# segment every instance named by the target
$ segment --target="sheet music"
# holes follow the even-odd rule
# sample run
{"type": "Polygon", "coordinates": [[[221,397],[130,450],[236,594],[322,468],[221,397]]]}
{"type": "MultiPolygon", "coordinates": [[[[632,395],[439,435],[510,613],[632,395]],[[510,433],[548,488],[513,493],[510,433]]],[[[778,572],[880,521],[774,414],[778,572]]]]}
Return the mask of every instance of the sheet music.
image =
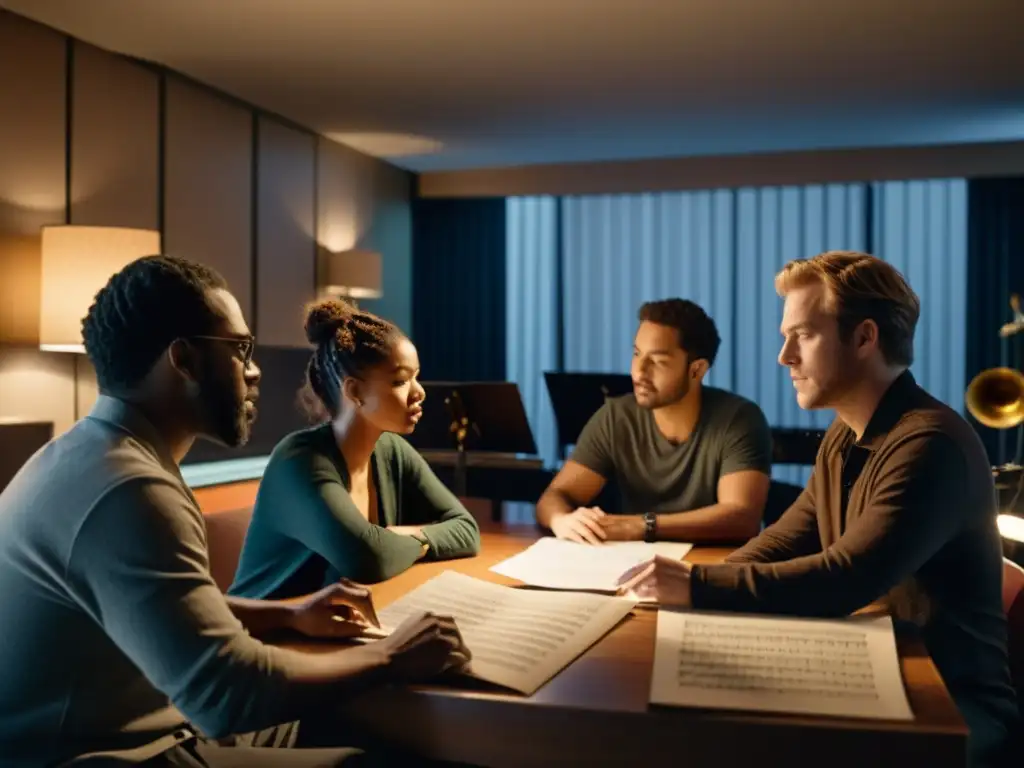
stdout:
{"type": "Polygon", "coordinates": [[[530,695],[569,664],[616,625],[637,604],[633,599],[574,593],[529,591],[490,583],[452,571],[445,571],[378,612],[382,628],[390,632],[412,614],[424,611],[453,616],[472,655],[469,673],[476,677],[530,695]]]}
{"type": "Polygon", "coordinates": [[[913,720],[902,680],[892,623],[888,616],[825,620],[694,613],[660,610],[657,621],[657,635],[650,703],[683,706],[821,714],[849,717],[899,720],[913,720]]]}
{"type": "Polygon", "coordinates": [[[629,568],[658,554],[680,560],[692,549],[692,544],[682,543],[611,542],[599,545],[582,544],[545,536],[522,552],[495,565],[490,570],[530,585],[549,589],[615,592],[617,579],[629,568]]]}

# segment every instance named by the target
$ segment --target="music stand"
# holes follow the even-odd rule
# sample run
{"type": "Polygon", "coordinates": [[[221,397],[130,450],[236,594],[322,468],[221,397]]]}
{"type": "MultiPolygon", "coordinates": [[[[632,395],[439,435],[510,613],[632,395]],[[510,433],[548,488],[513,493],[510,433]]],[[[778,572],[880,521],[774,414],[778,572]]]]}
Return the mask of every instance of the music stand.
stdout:
{"type": "Polygon", "coordinates": [[[407,439],[419,451],[456,451],[455,490],[457,496],[466,496],[466,451],[506,454],[537,454],[537,446],[527,418],[517,384],[513,382],[422,382],[427,395],[423,405],[423,414],[415,430],[407,439]]]}
{"type": "Polygon", "coordinates": [[[633,393],[632,378],[626,374],[567,372],[549,372],[543,373],[555,417],[559,444],[564,456],[565,448],[576,443],[586,423],[608,398],[633,393]]]}

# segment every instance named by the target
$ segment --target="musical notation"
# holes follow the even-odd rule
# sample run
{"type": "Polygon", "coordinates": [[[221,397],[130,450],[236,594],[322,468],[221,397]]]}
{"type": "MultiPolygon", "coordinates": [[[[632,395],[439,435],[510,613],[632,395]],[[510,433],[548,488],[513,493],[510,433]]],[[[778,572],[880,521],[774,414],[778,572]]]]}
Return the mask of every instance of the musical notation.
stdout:
{"type": "Polygon", "coordinates": [[[668,705],[815,713],[881,719],[912,719],[900,673],[891,621],[888,617],[825,620],[709,615],[663,611],[659,612],[654,676],[650,701],[668,705]]]}
{"type": "Polygon", "coordinates": [[[411,615],[425,611],[453,617],[472,656],[468,673],[476,677],[530,695],[606,633],[631,611],[637,601],[622,598],[571,593],[525,591],[483,581],[452,571],[446,571],[407,594],[379,612],[382,628],[389,632],[411,615]]]}

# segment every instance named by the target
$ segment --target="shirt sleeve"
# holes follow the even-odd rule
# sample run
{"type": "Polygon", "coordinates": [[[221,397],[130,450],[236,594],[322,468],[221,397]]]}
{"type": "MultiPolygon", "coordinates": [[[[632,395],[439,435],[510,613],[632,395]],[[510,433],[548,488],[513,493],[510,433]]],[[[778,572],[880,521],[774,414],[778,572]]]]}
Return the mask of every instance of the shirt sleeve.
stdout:
{"type": "Polygon", "coordinates": [[[615,470],[613,450],[611,406],[606,402],[588,421],[581,432],[570,459],[586,467],[607,480],[613,476],[615,470]]]}
{"type": "Polygon", "coordinates": [[[288,704],[288,671],[277,663],[277,651],[251,637],[235,617],[210,574],[202,514],[178,486],[167,480],[143,478],[126,481],[105,495],[90,512],[75,537],[68,562],[68,583],[82,606],[155,688],[164,693],[190,721],[211,738],[263,728],[298,717],[288,704]]]}
{"type": "Polygon", "coordinates": [[[931,431],[906,437],[893,451],[862,514],[850,524],[835,544],[818,553],[780,562],[694,566],[692,583],[694,607],[702,609],[793,614],[826,617],[844,616],[869,604],[919,570],[960,530],[969,511],[963,490],[966,462],[953,440],[943,433],[931,431]]]}
{"type": "Polygon", "coordinates": [[[423,457],[410,445],[404,441],[398,441],[398,453],[402,468],[402,514],[401,525],[420,525],[422,534],[430,544],[428,558],[440,560],[477,555],[480,548],[480,533],[478,523],[452,492],[439,480],[423,457]]]}
{"type": "Polygon", "coordinates": [[[735,413],[725,436],[722,457],[721,476],[741,471],[754,470],[767,474],[771,474],[772,444],[771,431],[763,412],[755,403],[745,402],[735,413]]]}
{"type": "Polygon", "coordinates": [[[406,570],[420,558],[421,544],[412,537],[395,533],[382,526],[370,523],[359,511],[330,461],[309,448],[285,456],[273,469],[274,504],[279,507],[275,515],[275,523],[284,534],[325,558],[340,575],[364,583],[376,583],[390,578],[406,570]]]}

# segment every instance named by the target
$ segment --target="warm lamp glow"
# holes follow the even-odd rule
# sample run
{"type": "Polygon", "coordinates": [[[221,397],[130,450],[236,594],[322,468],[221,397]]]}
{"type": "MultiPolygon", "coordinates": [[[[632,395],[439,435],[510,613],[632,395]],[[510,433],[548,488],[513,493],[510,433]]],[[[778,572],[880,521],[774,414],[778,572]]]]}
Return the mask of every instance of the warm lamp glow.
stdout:
{"type": "Polygon", "coordinates": [[[379,252],[355,249],[341,252],[332,252],[321,248],[318,261],[317,280],[319,290],[322,295],[334,295],[354,298],[377,299],[382,297],[382,258],[379,252]]]}
{"type": "Polygon", "coordinates": [[[42,227],[42,244],[40,350],[61,352],[84,352],[81,323],[98,292],[116,272],[139,257],[158,254],[160,250],[160,235],[157,231],[129,228],[77,226],[66,225],[42,227]]]}
{"type": "Polygon", "coordinates": [[[1002,537],[1014,541],[1024,543],[1024,519],[1011,514],[1000,514],[997,518],[997,526],[1002,537]]]}

